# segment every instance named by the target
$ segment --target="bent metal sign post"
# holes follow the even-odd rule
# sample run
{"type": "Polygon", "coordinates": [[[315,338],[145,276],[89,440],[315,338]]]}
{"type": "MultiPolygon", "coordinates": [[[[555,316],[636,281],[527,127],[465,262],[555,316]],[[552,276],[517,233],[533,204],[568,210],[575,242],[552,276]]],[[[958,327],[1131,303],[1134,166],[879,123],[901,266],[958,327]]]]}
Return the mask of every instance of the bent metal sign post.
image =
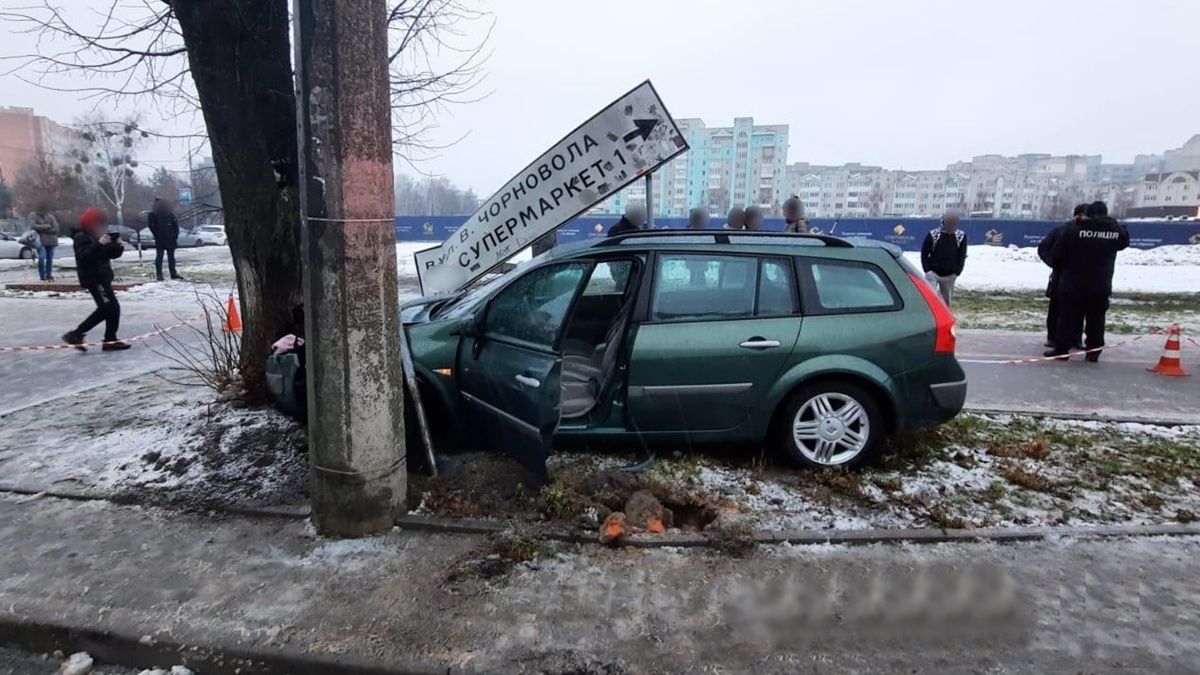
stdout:
{"type": "Polygon", "coordinates": [[[687,143],[648,79],[582,124],[520,172],[486,201],[442,245],[415,253],[422,294],[449,292],[463,288],[541,237],[688,149],[687,143]]]}

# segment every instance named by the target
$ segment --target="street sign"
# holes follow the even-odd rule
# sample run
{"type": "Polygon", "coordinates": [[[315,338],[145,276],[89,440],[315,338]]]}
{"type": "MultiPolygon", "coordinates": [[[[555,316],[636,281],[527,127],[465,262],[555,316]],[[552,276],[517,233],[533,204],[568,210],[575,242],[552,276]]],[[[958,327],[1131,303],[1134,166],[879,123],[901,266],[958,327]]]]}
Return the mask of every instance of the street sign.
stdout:
{"type": "Polygon", "coordinates": [[[612,103],[568,134],[491,196],[442,245],[415,253],[418,274],[423,294],[448,292],[462,288],[530,244],[686,150],[689,146],[648,79],[612,103]]]}
{"type": "Polygon", "coordinates": [[[179,186],[178,201],[179,205],[189,205],[192,201],[192,192],[190,186],[179,186]]]}

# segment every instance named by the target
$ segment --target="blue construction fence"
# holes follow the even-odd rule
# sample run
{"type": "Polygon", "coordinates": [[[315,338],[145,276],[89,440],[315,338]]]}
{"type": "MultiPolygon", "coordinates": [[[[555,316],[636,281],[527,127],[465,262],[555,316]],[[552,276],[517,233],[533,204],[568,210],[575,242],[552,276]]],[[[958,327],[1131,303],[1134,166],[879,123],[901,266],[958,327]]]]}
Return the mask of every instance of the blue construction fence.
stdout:
{"type": "MultiPolygon", "coordinates": [[[[890,242],[906,250],[919,250],[926,233],[939,225],[937,218],[860,218],[826,219],[810,219],[810,227],[816,232],[846,237],[862,237],[890,242]]],[[[1035,247],[1052,228],[1060,225],[1059,221],[1020,220],[964,219],[960,224],[972,245],[1035,247]]],[[[1165,245],[1200,244],[1200,221],[1133,221],[1127,223],[1133,248],[1148,249],[1165,245]]],[[[426,241],[436,245],[447,239],[465,220],[467,216],[396,216],[396,236],[398,241],[426,241]]],[[[558,229],[558,243],[564,243],[604,236],[619,216],[579,216],[558,229]]],[[[680,229],[686,227],[686,218],[655,218],[655,228],[680,229]]],[[[783,219],[767,219],[763,225],[766,230],[783,231],[783,219]]],[[[716,218],[713,222],[719,227],[724,219],[716,218]]]]}

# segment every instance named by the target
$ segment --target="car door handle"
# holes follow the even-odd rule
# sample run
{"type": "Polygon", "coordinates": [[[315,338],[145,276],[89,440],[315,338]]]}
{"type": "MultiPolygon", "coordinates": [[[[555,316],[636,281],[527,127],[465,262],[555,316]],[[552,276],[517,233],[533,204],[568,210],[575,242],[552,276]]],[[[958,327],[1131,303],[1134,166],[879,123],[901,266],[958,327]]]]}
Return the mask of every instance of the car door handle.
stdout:
{"type": "Polygon", "coordinates": [[[533,388],[538,388],[541,384],[539,380],[525,375],[519,374],[515,376],[515,380],[522,385],[533,388]]]}
{"type": "Polygon", "coordinates": [[[777,340],[761,338],[756,336],[740,343],[739,346],[746,349],[766,349],[777,348],[781,346],[781,342],[777,340]]]}

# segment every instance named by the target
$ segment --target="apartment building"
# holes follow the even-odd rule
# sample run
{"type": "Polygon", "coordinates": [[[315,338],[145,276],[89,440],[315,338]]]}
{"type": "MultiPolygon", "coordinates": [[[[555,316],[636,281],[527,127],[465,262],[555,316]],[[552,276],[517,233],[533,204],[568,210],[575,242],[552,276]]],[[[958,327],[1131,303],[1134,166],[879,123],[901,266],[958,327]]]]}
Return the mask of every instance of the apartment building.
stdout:
{"type": "MultiPolygon", "coordinates": [[[[676,121],[690,146],[688,151],[660,168],[654,175],[652,207],[656,216],[682,216],[695,206],[707,206],[713,214],[723,214],[732,206],[757,205],[771,212],[776,211],[785,196],[787,171],[788,125],[756,125],[752,117],[738,117],[730,127],[707,127],[701,119],[687,118],[676,121]]],[[[644,181],[637,181],[594,209],[593,213],[620,214],[631,200],[645,201],[644,181]]]]}
{"type": "Polygon", "coordinates": [[[61,164],[71,160],[71,154],[78,144],[78,134],[75,130],[36,114],[32,108],[18,107],[0,107],[0,178],[9,183],[13,182],[18,174],[27,166],[42,158],[61,164]]]}

